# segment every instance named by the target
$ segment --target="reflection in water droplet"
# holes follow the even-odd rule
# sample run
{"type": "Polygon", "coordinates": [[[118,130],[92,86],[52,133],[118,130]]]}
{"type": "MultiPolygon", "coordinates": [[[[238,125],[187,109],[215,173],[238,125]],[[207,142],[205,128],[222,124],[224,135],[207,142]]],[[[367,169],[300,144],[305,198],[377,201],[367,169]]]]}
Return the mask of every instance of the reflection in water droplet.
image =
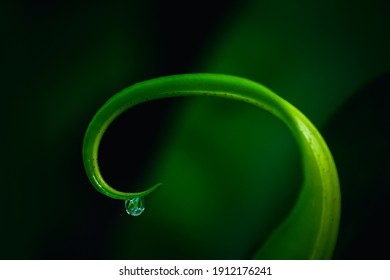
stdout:
{"type": "Polygon", "coordinates": [[[135,197],[131,199],[126,200],[125,203],[125,207],[127,214],[134,216],[138,216],[142,214],[145,209],[145,206],[144,199],[141,195],[140,197],[135,197]]]}

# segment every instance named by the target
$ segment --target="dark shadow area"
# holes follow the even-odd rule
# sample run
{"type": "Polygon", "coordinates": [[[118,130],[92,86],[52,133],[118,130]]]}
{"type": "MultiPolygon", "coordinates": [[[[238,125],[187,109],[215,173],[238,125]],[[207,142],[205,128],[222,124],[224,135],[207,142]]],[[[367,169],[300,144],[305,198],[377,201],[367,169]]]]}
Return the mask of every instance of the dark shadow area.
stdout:
{"type": "Polygon", "coordinates": [[[388,225],[388,219],[390,212],[390,184],[389,180],[390,136],[389,114],[390,102],[390,75],[388,74],[372,81],[357,92],[334,116],[325,129],[324,136],[333,154],[339,173],[342,197],[342,212],[340,234],[335,254],[335,259],[389,259],[390,241],[388,237],[390,233],[388,225]]]}

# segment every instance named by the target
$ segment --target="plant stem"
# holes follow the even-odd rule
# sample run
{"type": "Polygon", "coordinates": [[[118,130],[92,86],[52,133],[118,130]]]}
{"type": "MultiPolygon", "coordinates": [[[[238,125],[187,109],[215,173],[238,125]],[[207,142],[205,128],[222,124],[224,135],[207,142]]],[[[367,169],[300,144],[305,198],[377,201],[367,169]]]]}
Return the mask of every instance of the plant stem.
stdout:
{"type": "Polygon", "coordinates": [[[100,141],[108,126],[122,113],[135,105],[152,100],[171,97],[186,96],[213,96],[227,98],[245,102],[267,111],[281,120],[292,132],[299,146],[303,160],[304,180],[302,188],[294,208],[285,220],[274,231],[256,254],[254,258],[263,259],[326,259],[331,258],[335,245],[338,233],[340,214],[340,192],[337,171],[331,154],[325,142],[313,124],[297,109],[289,103],[262,85],[249,80],[233,76],[214,74],[184,74],[158,78],[136,84],[120,92],[107,101],[98,111],[92,120],[85,135],[83,146],[83,156],[86,172],[93,186],[99,191],[112,198],[125,200],[140,196],[145,196],[157,188],[160,183],[142,192],[136,193],[129,193],[118,191],[107,184],[101,175],[98,164],[98,150],[100,141]]]}

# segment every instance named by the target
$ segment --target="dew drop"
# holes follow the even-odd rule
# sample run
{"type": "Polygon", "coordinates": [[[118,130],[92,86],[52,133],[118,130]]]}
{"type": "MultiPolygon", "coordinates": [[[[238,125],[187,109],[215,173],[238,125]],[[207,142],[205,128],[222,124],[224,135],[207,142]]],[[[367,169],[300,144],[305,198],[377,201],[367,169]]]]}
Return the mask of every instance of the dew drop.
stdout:
{"type": "Polygon", "coordinates": [[[126,200],[125,203],[125,207],[127,214],[134,216],[138,216],[142,214],[145,209],[145,205],[143,196],[139,196],[141,197],[135,197],[131,199],[126,200]]]}

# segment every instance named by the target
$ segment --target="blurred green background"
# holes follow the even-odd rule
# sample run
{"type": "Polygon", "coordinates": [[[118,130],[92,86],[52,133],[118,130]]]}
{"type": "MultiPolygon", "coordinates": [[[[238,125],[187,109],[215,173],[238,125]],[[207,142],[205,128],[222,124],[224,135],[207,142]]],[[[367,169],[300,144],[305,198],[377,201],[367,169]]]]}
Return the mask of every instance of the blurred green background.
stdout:
{"type": "Polygon", "coordinates": [[[111,185],[126,191],[142,190],[159,181],[165,184],[146,198],[146,211],[138,218],[127,216],[122,202],[110,199],[96,192],[85,176],[81,155],[83,135],[90,120],[101,105],[114,94],[133,83],[165,75],[193,72],[211,72],[238,75],[262,83],[300,109],[320,130],[332,151],[339,171],[342,193],[342,216],[339,239],[334,259],[389,259],[389,157],[390,32],[389,3],[380,0],[342,1],[233,0],[227,1],[75,1],[40,1],[4,0],[0,5],[2,24],[2,129],[0,259],[248,259],[253,255],[272,230],[285,216],[294,204],[302,178],[299,153],[291,134],[278,120],[259,110],[238,102],[207,98],[191,98],[169,99],[147,103],[125,113],[107,131],[100,148],[100,162],[103,175],[111,185]]]}

